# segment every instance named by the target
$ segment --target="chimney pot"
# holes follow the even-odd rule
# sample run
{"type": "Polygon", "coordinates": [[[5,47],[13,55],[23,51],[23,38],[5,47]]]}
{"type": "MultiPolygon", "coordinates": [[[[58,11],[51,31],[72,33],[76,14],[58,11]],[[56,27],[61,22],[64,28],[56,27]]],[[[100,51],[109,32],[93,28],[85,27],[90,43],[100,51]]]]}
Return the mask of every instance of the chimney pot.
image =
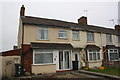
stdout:
{"type": "Polygon", "coordinates": [[[78,24],[83,23],[85,25],[87,25],[87,17],[83,16],[82,17],[78,19],[78,24]]]}
{"type": "Polygon", "coordinates": [[[20,16],[25,16],[25,8],[23,4],[20,11],[20,16]]]}

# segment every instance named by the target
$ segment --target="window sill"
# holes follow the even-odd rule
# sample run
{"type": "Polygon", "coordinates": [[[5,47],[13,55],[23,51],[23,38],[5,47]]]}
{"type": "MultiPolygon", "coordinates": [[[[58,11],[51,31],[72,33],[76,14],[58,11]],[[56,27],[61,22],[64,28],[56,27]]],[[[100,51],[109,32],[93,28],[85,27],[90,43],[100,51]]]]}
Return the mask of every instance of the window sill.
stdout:
{"type": "Polygon", "coordinates": [[[50,41],[48,39],[44,40],[39,40],[38,38],[38,41],[50,41]]]}
{"type": "Polygon", "coordinates": [[[72,41],[80,41],[80,39],[75,39],[77,40],[72,39],[72,41]]]}
{"type": "Polygon", "coordinates": [[[58,39],[68,40],[68,38],[61,38],[59,37],[58,39]]]}
{"type": "Polygon", "coordinates": [[[118,60],[108,60],[111,61],[120,61],[118,60]]]}
{"type": "Polygon", "coordinates": [[[95,43],[95,41],[87,41],[87,43],[95,43]]]}
{"type": "Polygon", "coordinates": [[[85,61],[87,62],[91,62],[89,63],[96,62],[102,62],[102,60],[99,60],[95,61],[85,61]]]}
{"type": "Polygon", "coordinates": [[[40,66],[51,65],[55,65],[55,63],[49,63],[47,64],[31,64],[34,66],[40,66]]]}

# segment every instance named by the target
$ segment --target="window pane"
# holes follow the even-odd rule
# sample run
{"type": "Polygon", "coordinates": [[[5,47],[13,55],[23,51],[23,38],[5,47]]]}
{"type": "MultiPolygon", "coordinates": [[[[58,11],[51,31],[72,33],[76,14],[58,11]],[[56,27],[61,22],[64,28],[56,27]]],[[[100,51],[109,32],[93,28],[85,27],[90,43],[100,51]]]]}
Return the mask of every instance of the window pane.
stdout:
{"type": "Polygon", "coordinates": [[[100,51],[98,50],[88,50],[89,56],[89,60],[95,60],[93,61],[97,60],[100,60],[100,51]]]}
{"type": "Polygon", "coordinates": [[[87,32],[87,41],[94,41],[94,33],[92,32],[87,32]]]}
{"type": "Polygon", "coordinates": [[[89,53],[89,60],[92,60],[92,53],[89,53]]]}
{"type": "Polygon", "coordinates": [[[113,51],[117,53],[117,50],[115,50],[113,51]]]}
{"type": "Polygon", "coordinates": [[[113,50],[108,50],[111,52],[113,52],[113,50]]]}
{"type": "Polygon", "coordinates": [[[63,51],[59,51],[59,69],[63,69],[63,51]]]}
{"type": "Polygon", "coordinates": [[[79,39],[79,31],[72,31],[72,36],[73,40],[79,39]]]}
{"type": "Polygon", "coordinates": [[[35,54],[35,64],[40,64],[49,63],[53,63],[53,53],[41,53],[39,54],[35,54]]]}
{"type": "Polygon", "coordinates": [[[106,36],[107,40],[107,42],[112,42],[112,35],[111,34],[107,34],[106,36]]]}
{"type": "Polygon", "coordinates": [[[97,60],[96,57],[96,53],[93,53],[93,60],[97,60]]]}
{"type": "Polygon", "coordinates": [[[89,50],[89,52],[94,52],[91,50],[89,50]]]}
{"type": "Polygon", "coordinates": [[[117,53],[110,53],[110,60],[118,60],[118,56],[117,53]]]}
{"type": "Polygon", "coordinates": [[[48,29],[46,28],[39,28],[38,31],[38,39],[43,40],[47,40],[48,38],[48,29]]]}
{"type": "Polygon", "coordinates": [[[120,42],[120,36],[118,36],[118,42],[120,42]]]}
{"type": "Polygon", "coordinates": [[[65,60],[64,64],[66,70],[67,69],[69,68],[69,51],[64,51],[64,56],[65,60]]]}
{"type": "Polygon", "coordinates": [[[97,60],[100,60],[100,53],[97,53],[97,60]]]}
{"type": "Polygon", "coordinates": [[[43,39],[48,39],[48,30],[45,30],[44,32],[44,36],[45,38],[43,39]]]}
{"type": "Polygon", "coordinates": [[[45,35],[44,30],[40,30],[40,37],[41,35],[40,39],[45,39],[45,35]]]}
{"type": "Polygon", "coordinates": [[[67,38],[67,31],[63,30],[59,30],[59,37],[62,38],[67,38]]]}
{"type": "Polygon", "coordinates": [[[35,49],[35,52],[39,53],[40,52],[44,52],[42,53],[47,52],[51,52],[52,54],[52,50],[47,50],[39,49],[35,49]]]}

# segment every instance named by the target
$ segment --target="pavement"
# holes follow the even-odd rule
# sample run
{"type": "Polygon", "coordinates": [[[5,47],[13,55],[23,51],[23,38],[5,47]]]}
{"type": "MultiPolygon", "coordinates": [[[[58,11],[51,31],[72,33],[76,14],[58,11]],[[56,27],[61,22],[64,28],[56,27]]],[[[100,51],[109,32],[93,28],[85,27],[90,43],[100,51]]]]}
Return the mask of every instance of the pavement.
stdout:
{"type": "Polygon", "coordinates": [[[88,71],[82,70],[78,70],[76,71],[72,71],[64,72],[60,72],[48,74],[37,75],[31,76],[25,76],[18,78],[19,77],[14,78],[16,77],[9,79],[4,79],[7,80],[65,80],[63,79],[72,80],[120,80],[120,77],[111,75],[104,74],[88,71]]]}

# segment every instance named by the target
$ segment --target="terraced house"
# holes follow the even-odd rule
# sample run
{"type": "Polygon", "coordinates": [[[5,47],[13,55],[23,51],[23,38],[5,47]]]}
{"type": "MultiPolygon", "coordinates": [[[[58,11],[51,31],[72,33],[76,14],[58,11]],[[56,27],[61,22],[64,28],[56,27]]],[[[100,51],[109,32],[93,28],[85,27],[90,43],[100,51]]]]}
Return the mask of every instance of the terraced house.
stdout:
{"type": "Polygon", "coordinates": [[[120,35],[119,30],[120,32],[120,26],[118,25],[113,29],[90,25],[87,24],[87,17],[82,16],[82,17],[78,19],[78,23],[69,22],[58,20],[42,18],[28,16],[24,16],[25,10],[24,6],[21,7],[20,16],[20,20],[18,36],[18,49],[22,48],[23,54],[23,61],[24,67],[26,72],[31,72],[36,74],[41,73],[50,73],[58,71],[70,70],[75,69],[79,69],[83,67],[88,67],[90,68],[99,67],[104,64],[103,63],[112,61],[116,61],[120,58],[120,54],[119,50],[120,46],[120,35]]]}

